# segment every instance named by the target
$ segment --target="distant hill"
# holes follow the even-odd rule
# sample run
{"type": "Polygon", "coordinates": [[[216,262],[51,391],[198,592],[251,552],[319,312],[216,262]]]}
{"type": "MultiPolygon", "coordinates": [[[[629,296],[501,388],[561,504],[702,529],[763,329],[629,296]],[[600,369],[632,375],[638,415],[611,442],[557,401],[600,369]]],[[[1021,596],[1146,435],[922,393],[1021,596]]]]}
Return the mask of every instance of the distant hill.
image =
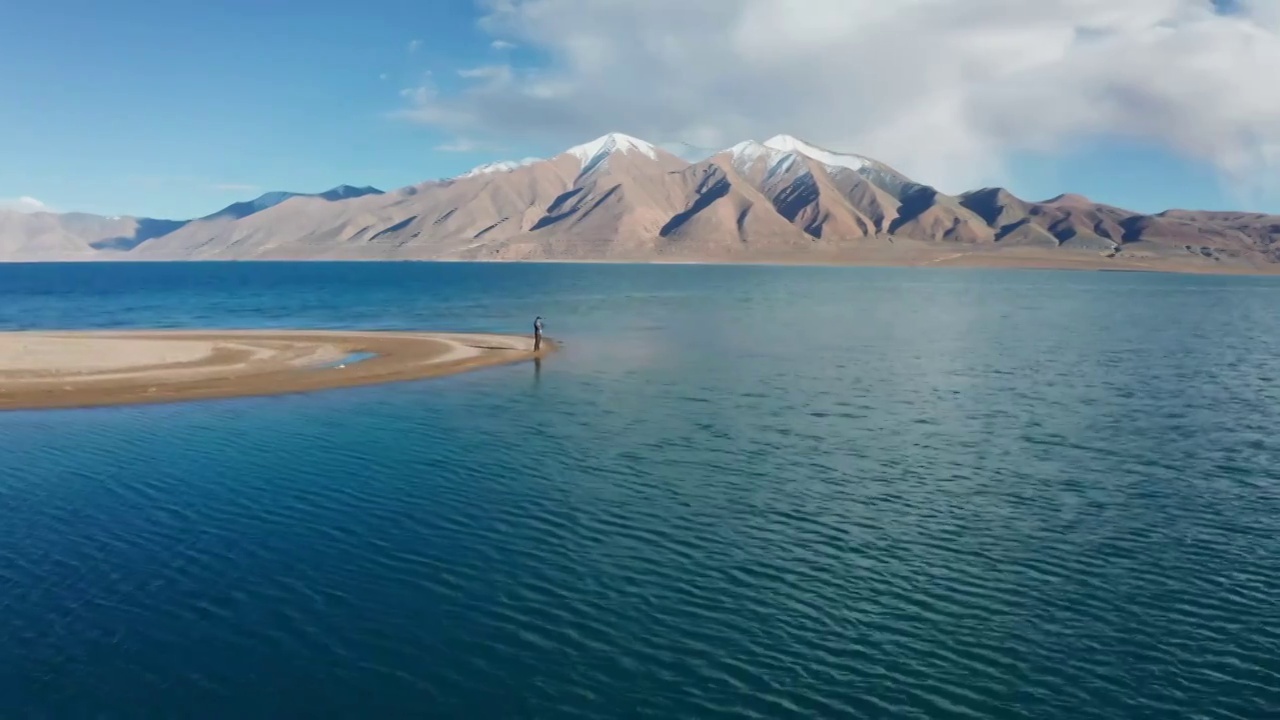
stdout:
{"type": "Polygon", "coordinates": [[[355,187],[348,185],[341,185],[323,192],[311,194],[276,191],[266,193],[252,200],[234,203],[212,214],[199,219],[208,220],[220,218],[242,219],[260,211],[268,209],[294,197],[316,197],[329,201],[336,201],[370,195],[381,195],[383,191],[369,186],[355,187]]]}
{"type": "Polygon", "coordinates": [[[341,185],[320,193],[268,192],[253,200],[235,203],[207,216],[194,220],[173,220],[125,216],[107,217],[84,213],[17,212],[0,210],[0,261],[127,259],[138,257],[137,248],[154,239],[175,234],[194,223],[207,228],[212,224],[225,225],[245,218],[295,197],[317,198],[332,202],[384,193],[376,187],[341,185]]]}
{"type": "Polygon", "coordinates": [[[744,142],[692,162],[637,138],[613,132],[549,158],[487,164],[454,178],[430,181],[390,192],[346,185],[315,194],[273,192],[191,221],[99,217],[80,214],[0,213],[0,259],[402,259],[848,262],[887,264],[1024,264],[1041,266],[1264,271],[1280,271],[1280,215],[1174,210],[1146,215],[1067,194],[1043,201],[1023,200],[1004,188],[986,188],[951,197],[870,157],[824,149],[789,135],[744,142]]]}

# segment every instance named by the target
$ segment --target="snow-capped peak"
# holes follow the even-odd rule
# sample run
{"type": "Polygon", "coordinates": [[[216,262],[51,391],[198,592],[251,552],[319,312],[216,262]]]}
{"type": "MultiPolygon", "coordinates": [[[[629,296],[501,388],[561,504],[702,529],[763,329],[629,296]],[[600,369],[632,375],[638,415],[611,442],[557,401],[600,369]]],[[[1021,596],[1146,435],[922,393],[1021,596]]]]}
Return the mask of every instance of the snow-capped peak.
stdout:
{"type": "Polygon", "coordinates": [[[732,155],[735,161],[744,161],[749,162],[765,157],[775,155],[777,151],[753,140],[748,140],[733,146],[729,151],[732,155]]]}
{"type": "Polygon", "coordinates": [[[858,155],[835,153],[809,144],[789,135],[777,135],[765,142],[764,146],[778,151],[800,153],[829,167],[836,168],[845,168],[856,171],[864,168],[871,164],[870,160],[858,155]]]}
{"type": "Polygon", "coordinates": [[[624,154],[635,151],[640,153],[652,159],[657,159],[656,149],[652,144],[621,133],[610,133],[588,143],[570,148],[567,153],[572,154],[580,160],[584,170],[590,166],[596,165],[600,160],[615,152],[620,152],[624,154]]]}
{"type": "Polygon", "coordinates": [[[741,170],[745,171],[758,161],[764,160],[768,162],[771,170],[780,169],[784,170],[791,166],[792,162],[798,159],[795,153],[771,147],[753,140],[748,140],[734,146],[727,151],[731,154],[734,165],[741,170]]]}
{"type": "Polygon", "coordinates": [[[519,161],[502,161],[485,164],[475,168],[458,177],[467,178],[496,173],[509,172],[534,163],[540,160],[536,158],[526,158],[519,161]]]}

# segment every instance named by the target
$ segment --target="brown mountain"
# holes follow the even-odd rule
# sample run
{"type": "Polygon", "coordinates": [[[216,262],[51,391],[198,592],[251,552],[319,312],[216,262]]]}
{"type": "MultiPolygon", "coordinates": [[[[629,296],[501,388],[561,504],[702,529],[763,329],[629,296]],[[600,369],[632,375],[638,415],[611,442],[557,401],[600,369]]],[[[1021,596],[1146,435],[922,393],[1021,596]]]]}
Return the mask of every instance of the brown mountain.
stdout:
{"type": "Polygon", "coordinates": [[[1040,202],[1022,200],[1003,188],[987,188],[952,197],[869,158],[825,150],[788,136],[745,142],[698,162],[689,163],[648,143],[622,134],[610,134],[549,159],[487,165],[455,178],[428,182],[387,193],[371,188],[340,188],[314,195],[272,193],[193,221],[0,212],[0,260],[112,259],[310,259],[661,260],[1009,264],[1198,270],[1280,270],[1280,215],[1172,210],[1150,216],[1067,195],[1040,202]]]}
{"type": "Polygon", "coordinates": [[[126,252],[148,240],[168,234],[181,227],[184,222],[130,217],[105,217],[84,213],[58,213],[43,212],[27,213],[0,210],[0,261],[79,260],[93,260],[108,254],[126,252]]]}

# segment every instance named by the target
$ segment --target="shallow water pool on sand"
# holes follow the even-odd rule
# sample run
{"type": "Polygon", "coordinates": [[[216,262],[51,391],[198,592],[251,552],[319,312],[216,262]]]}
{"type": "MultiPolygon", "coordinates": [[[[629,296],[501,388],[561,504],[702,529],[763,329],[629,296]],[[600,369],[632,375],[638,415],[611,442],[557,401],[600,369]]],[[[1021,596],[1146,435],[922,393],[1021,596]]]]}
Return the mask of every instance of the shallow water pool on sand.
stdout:
{"type": "Polygon", "coordinates": [[[365,360],[377,357],[377,353],[367,352],[353,352],[342,358],[318,365],[317,368],[324,369],[342,368],[365,360]]]}

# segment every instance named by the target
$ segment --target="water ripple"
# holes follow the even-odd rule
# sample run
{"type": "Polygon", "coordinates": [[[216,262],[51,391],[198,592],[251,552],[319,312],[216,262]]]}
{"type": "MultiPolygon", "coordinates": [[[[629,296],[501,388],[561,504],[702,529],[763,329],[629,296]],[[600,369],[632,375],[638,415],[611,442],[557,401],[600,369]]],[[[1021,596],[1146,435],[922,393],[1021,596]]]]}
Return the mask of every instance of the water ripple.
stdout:
{"type": "MultiPolygon", "coordinates": [[[[0,416],[0,717],[648,717],[1264,718],[1280,707],[1280,409],[1280,321],[1259,298],[1280,299],[1280,286],[1248,280],[761,269],[597,270],[546,268],[540,298],[576,336],[537,373],[521,365],[428,382],[277,398],[0,416]]],[[[237,324],[270,298],[274,317],[414,327],[424,317],[504,317],[529,298],[468,286],[513,270],[362,269],[343,266],[345,291],[330,293],[328,269],[283,267],[175,271],[244,274],[232,294],[194,274],[172,288],[150,275],[126,293],[98,286],[104,325],[132,315],[170,324],[237,324]],[[434,300],[390,285],[377,272],[415,279],[404,287],[440,287],[434,300]]],[[[78,296],[39,294],[0,282],[0,292],[28,317],[69,318],[78,296]]]]}

